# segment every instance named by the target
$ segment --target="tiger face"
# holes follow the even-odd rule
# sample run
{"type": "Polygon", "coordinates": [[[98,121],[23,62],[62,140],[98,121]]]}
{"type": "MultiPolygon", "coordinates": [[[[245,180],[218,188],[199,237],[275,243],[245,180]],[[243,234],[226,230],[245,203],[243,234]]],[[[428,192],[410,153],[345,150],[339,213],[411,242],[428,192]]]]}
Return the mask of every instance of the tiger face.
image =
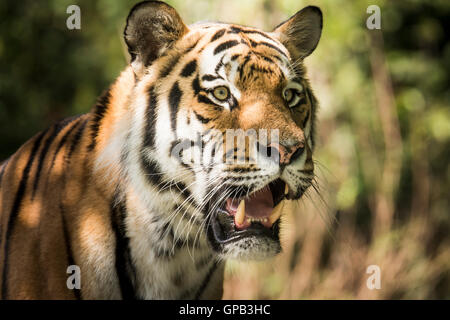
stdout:
{"type": "Polygon", "coordinates": [[[270,32],[264,32],[253,28],[221,23],[202,23],[186,26],[174,9],[164,3],[149,1],[137,5],[130,13],[124,35],[131,57],[131,65],[135,74],[136,84],[130,103],[133,111],[133,121],[142,129],[131,133],[134,142],[130,147],[134,152],[133,160],[138,173],[135,177],[151,202],[160,202],[163,209],[166,204],[176,201],[178,208],[170,214],[171,221],[178,221],[180,232],[203,234],[217,253],[224,258],[251,259],[264,259],[280,252],[279,225],[284,200],[298,200],[311,184],[313,176],[314,123],[317,103],[306,77],[303,61],[316,47],[321,34],[322,16],[318,7],[307,7],[270,32]],[[175,191],[166,196],[158,191],[165,188],[175,191]]]}

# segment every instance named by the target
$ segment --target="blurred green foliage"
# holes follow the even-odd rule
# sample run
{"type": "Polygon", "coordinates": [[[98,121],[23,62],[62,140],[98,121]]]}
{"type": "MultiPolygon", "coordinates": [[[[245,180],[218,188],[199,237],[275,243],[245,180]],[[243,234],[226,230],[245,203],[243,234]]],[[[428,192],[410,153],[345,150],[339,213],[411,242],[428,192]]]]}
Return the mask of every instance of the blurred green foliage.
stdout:
{"type": "MultiPolygon", "coordinates": [[[[307,249],[308,234],[299,224],[284,255],[288,276],[261,270],[255,273],[267,280],[250,284],[256,291],[244,288],[231,275],[226,286],[230,298],[369,297],[354,278],[348,280],[339,268],[356,252],[367,261],[383,265],[398,282],[375,297],[395,298],[450,298],[449,267],[450,115],[450,45],[448,33],[450,29],[450,2],[445,0],[363,1],[323,0],[318,1],[268,0],[239,1],[174,0],[167,2],[175,7],[187,24],[202,20],[217,20],[255,26],[268,30],[308,4],[320,6],[324,13],[324,29],[320,44],[307,62],[312,85],[321,104],[319,115],[319,142],[316,153],[318,177],[322,199],[326,204],[324,214],[336,217],[337,222],[328,222],[328,232],[316,226],[310,228],[315,235],[322,232],[316,245],[321,253],[307,266],[299,251],[307,249]],[[381,7],[381,32],[366,29],[366,7],[374,3],[381,7]],[[299,281],[295,264],[314,268],[307,282],[299,281]],[[352,234],[350,254],[346,251],[340,233],[352,234]],[[388,220],[388,229],[376,229],[388,220]],[[340,283],[330,280],[332,275],[341,279],[340,283]],[[423,233],[415,233],[421,226],[423,233]]],[[[99,94],[116,78],[127,63],[122,34],[127,14],[136,1],[83,0],[11,1],[0,1],[0,160],[6,158],[31,136],[57,120],[70,115],[88,112],[99,94]],[[81,30],[68,30],[66,26],[66,7],[76,3],[81,9],[81,30]]],[[[303,211],[295,213],[305,219],[303,211]]]]}

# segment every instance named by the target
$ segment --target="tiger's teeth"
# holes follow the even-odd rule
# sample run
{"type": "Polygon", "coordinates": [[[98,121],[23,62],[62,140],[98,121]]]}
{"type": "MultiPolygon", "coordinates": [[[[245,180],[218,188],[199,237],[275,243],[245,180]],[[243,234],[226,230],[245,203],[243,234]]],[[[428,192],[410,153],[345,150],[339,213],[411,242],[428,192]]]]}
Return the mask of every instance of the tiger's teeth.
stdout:
{"type": "Polygon", "coordinates": [[[289,187],[287,183],[285,185],[285,190],[284,194],[287,195],[289,191],[289,187]]]}
{"type": "Polygon", "coordinates": [[[272,213],[269,218],[269,222],[272,224],[281,216],[281,213],[283,209],[284,205],[284,201],[282,201],[273,209],[272,213]]]}
{"type": "Polygon", "coordinates": [[[244,221],[245,217],[245,201],[243,200],[241,200],[237,209],[235,216],[235,221],[238,225],[242,225],[244,221]]]}

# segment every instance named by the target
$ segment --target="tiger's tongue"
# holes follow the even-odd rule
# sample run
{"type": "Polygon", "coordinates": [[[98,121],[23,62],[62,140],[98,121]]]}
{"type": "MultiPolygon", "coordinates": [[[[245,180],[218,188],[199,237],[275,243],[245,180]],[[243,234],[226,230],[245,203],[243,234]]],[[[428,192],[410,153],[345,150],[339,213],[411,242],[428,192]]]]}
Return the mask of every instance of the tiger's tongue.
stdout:
{"type": "MultiPolygon", "coordinates": [[[[274,204],[272,194],[269,188],[264,188],[264,189],[253,194],[249,197],[245,199],[245,212],[246,216],[257,218],[263,218],[268,217],[272,214],[274,204]]],[[[239,204],[239,200],[235,200],[227,199],[227,210],[234,215],[236,211],[239,204]]]]}

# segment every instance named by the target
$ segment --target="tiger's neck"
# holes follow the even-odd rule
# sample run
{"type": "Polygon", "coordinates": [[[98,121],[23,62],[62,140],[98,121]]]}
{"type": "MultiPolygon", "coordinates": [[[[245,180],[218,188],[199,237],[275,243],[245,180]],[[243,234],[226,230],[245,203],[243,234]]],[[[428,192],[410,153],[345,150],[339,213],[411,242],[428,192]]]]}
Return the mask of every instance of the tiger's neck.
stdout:
{"type": "MultiPolygon", "coordinates": [[[[155,159],[142,159],[146,123],[137,115],[152,107],[130,103],[130,95],[139,94],[140,89],[136,88],[134,75],[131,68],[127,68],[118,79],[102,97],[94,108],[91,126],[95,144],[93,145],[95,175],[97,184],[111,200],[112,224],[116,237],[116,271],[120,286],[122,297],[127,298],[161,299],[200,298],[221,298],[224,263],[218,261],[201,228],[201,223],[196,221],[191,208],[183,206],[186,196],[178,185],[169,188],[171,182],[165,180],[164,173],[158,170],[155,159]]],[[[142,103],[149,101],[149,97],[142,99],[142,103]]],[[[147,89],[143,93],[150,94],[147,89]]]]}

